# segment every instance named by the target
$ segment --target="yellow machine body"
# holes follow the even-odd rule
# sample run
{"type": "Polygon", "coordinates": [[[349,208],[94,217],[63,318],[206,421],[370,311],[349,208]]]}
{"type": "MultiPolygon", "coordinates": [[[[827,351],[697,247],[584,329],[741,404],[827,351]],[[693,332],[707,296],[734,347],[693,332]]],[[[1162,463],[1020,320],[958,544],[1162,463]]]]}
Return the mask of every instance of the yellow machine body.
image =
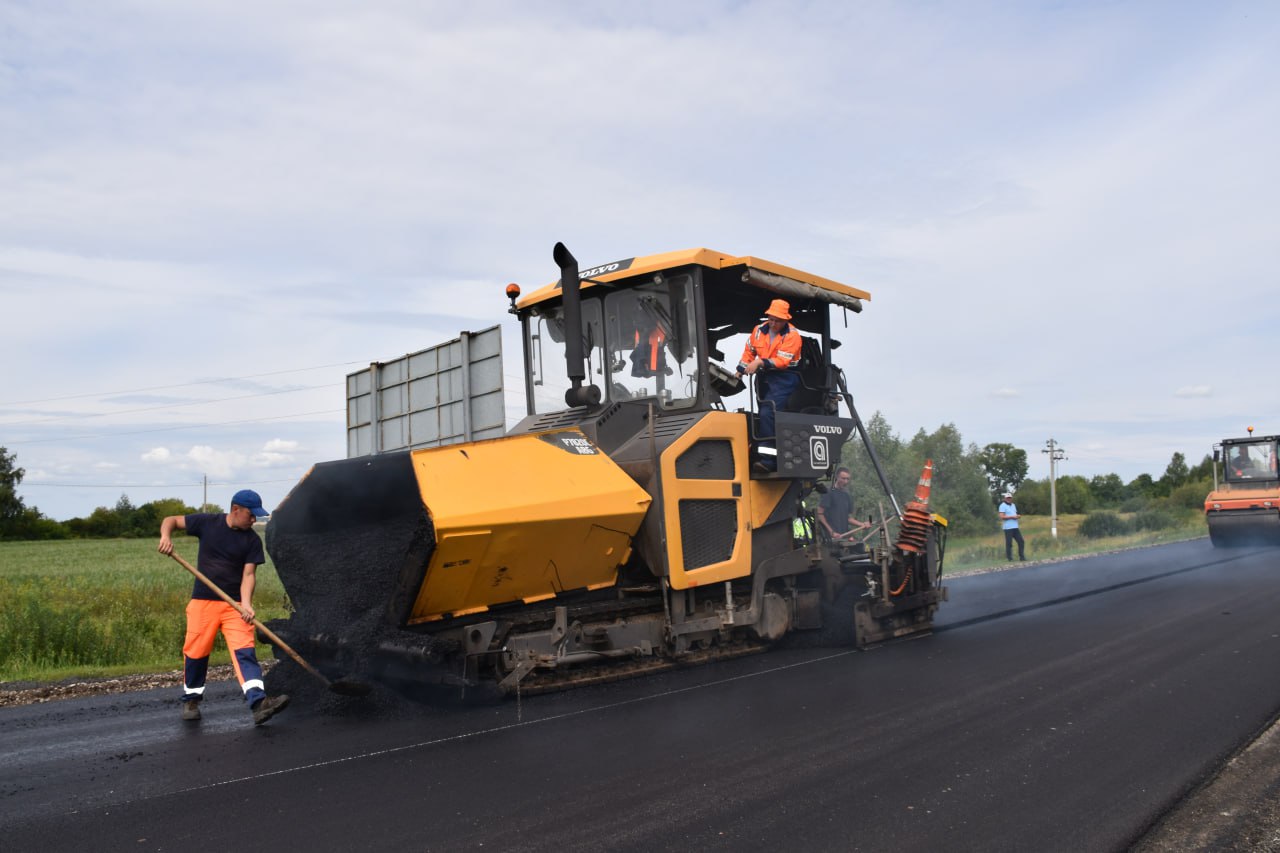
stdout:
{"type": "Polygon", "coordinates": [[[567,590],[612,586],[651,501],[649,494],[575,429],[413,451],[413,473],[435,529],[436,545],[408,620],[410,624],[479,612],[497,604],[546,600],[567,590]]]}
{"type": "Polygon", "coordinates": [[[787,490],[787,482],[750,480],[746,420],[739,415],[725,412],[710,412],[664,451],[660,461],[669,580],[673,589],[680,590],[745,577],[752,572],[751,531],[765,522],[787,490]],[[731,455],[732,465],[699,477],[694,465],[683,471],[679,463],[704,442],[719,443],[731,455]]]}

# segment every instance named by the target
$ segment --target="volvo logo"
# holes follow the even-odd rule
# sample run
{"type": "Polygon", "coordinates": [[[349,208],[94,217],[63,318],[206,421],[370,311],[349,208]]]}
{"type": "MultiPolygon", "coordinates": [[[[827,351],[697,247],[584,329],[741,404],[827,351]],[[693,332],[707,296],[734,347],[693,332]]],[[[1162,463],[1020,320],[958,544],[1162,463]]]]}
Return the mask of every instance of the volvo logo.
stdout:
{"type": "Polygon", "coordinates": [[[629,269],[633,262],[634,258],[627,259],[597,266],[592,268],[579,271],[580,278],[587,279],[597,276],[629,269]]]}
{"type": "Polygon", "coordinates": [[[843,435],[843,428],[835,425],[831,425],[813,424],[812,426],[814,431],[821,434],[843,435]]]}

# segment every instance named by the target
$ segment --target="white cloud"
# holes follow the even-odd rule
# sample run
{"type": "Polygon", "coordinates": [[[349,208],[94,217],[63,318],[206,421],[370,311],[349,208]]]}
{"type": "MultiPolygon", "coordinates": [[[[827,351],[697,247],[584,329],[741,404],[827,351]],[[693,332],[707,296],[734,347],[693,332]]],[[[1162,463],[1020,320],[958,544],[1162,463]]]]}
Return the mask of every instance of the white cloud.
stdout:
{"type": "Polygon", "coordinates": [[[152,449],[142,454],[141,459],[147,462],[163,462],[167,461],[171,458],[171,454],[168,448],[161,446],[152,449]]]}
{"type": "Polygon", "coordinates": [[[1212,395],[1212,390],[1211,386],[1205,385],[1196,385],[1192,386],[1185,386],[1178,388],[1175,392],[1175,396],[1185,398],[1204,397],[1208,397],[1212,395]]]}
{"type": "Polygon", "coordinates": [[[298,449],[300,443],[295,440],[290,440],[274,438],[265,443],[262,450],[266,452],[290,453],[298,449]]]}
{"type": "Polygon", "coordinates": [[[996,389],[992,392],[992,396],[1002,398],[1015,398],[1021,396],[1018,390],[1006,387],[996,389]]]}
{"type": "Polygon", "coordinates": [[[204,445],[198,445],[190,448],[184,456],[191,464],[183,467],[198,469],[211,478],[225,479],[237,475],[248,459],[246,455],[237,451],[217,450],[210,446],[204,445]]]}
{"type": "Polygon", "coordinates": [[[274,453],[265,451],[254,455],[251,460],[251,464],[257,467],[268,467],[286,464],[293,461],[293,457],[288,454],[274,453]]]}

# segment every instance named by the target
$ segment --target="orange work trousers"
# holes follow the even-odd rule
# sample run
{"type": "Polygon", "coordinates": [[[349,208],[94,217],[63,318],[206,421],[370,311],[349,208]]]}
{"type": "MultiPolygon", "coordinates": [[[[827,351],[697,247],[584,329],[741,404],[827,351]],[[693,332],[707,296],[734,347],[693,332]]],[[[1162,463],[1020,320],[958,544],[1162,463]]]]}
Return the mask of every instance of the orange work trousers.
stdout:
{"type": "Polygon", "coordinates": [[[265,696],[262,668],[257,660],[254,626],[244,622],[240,614],[234,607],[220,600],[191,599],[186,608],[187,626],[183,650],[184,656],[184,701],[199,700],[204,692],[209,659],[217,634],[221,631],[227,644],[235,673],[250,707],[265,696]]]}

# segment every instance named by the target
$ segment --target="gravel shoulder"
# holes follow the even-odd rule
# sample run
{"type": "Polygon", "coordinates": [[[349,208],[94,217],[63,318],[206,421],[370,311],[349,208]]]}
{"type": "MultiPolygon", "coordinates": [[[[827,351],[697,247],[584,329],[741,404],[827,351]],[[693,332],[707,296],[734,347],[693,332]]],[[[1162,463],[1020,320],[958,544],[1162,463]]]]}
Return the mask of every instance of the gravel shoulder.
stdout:
{"type": "Polygon", "coordinates": [[[1187,796],[1131,849],[1136,853],[1180,853],[1184,851],[1236,851],[1254,853],[1277,853],[1280,849],[1280,723],[1274,720],[1264,732],[1227,762],[1217,774],[1187,796]]]}
{"type": "MultiPolygon", "coordinates": [[[[164,673],[133,675],[87,679],[69,679],[53,683],[19,682],[0,682],[0,708],[41,703],[85,696],[118,694],[164,687],[180,688],[183,683],[183,673],[180,669],[164,673]]],[[[207,681],[214,682],[235,680],[233,667],[228,664],[210,667],[207,681]]],[[[264,672],[270,671],[276,661],[262,661],[264,672]]]]}

